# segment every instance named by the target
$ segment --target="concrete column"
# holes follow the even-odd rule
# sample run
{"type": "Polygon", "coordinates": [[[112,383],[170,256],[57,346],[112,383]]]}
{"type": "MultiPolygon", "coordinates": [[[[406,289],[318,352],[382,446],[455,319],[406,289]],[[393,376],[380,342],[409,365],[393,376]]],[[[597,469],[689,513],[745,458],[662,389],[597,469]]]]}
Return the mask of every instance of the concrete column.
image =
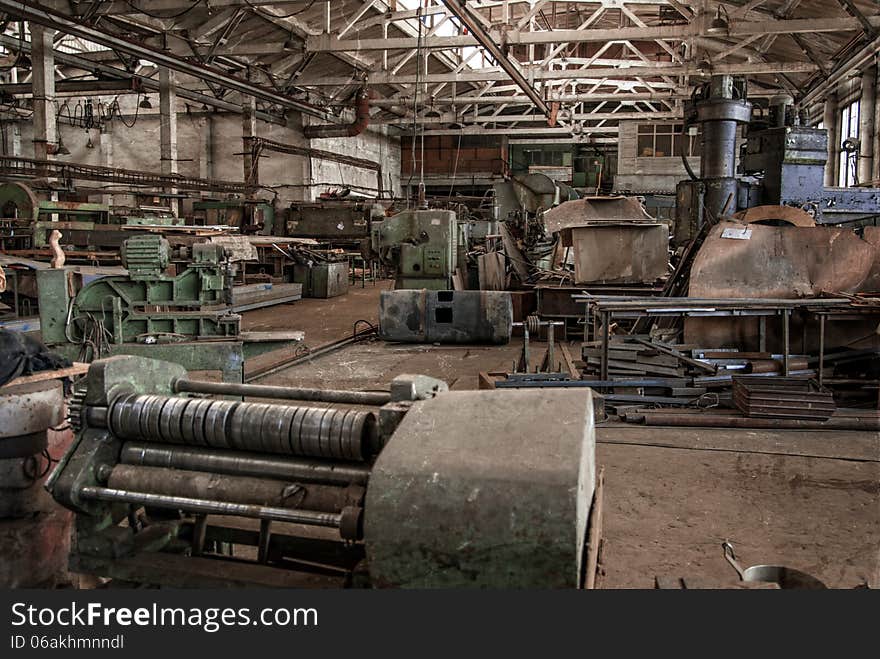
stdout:
{"type": "Polygon", "coordinates": [[[860,153],[858,165],[858,176],[860,184],[868,184],[873,178],[874,142],[877,87],[877,69],[876,65],[863,70],[861,78],[860,117],[859,127],[860,153]]]}
{"type": "Polygon", "coordinates": [[[10,145],[10,155],[17,157],[22,157],[21,130],[21,121],[15,121],[10,124],[11,128],[10,145]]]}
{"type": "Polygon", "coordinates": [[[825,168],[825,187],[833,187],[837,185],[837,178],[838,152],[837,137],[838,133],[837,126],[838,122],[837,101],[837,95],[829,92],[825,99],[823,123],[828,136],[827,153],[827,160],[825,168]]]}
{"type": "MultiPolygon", "coordinates": [[[[113,139],[112,122],[108,122],[104,124],[99,133],[99,153],[101,166],[110,167],[114,167],[113,148],[113,139]]],[[[101,195],[101,203],[111,206],[114,205],[114,195],[111,193],[101,195]]]]}
{"type": "MultiPolygon", "coordinates": [[[[176,100],[176,78],[174,72],[162,66],[160,73],[160,156],[161,174],[176,174],[178,170],[178,150],[176,100]]],[[[170,206],[175,216],[179,216],[179,200],[172,199],[170,206]]],[[[177,188],[166,188],[166,192],[177,194],[177,188]]]]}
{"type": "Polygon", "coordinates": [[[877,94],[880,89],[880,65],[875,63],[873,68],[876,75],[874,89],[875,95],[874,110],[874,133],[871,147],[874,155],[872,163],[872,167],[871,180],[875,182],[874,185],[880,187],[880,103],[877,102],[877,94]]]}
{"type": "Polygon", "coordinates": [[[214,130],[213,125],[213,119],[209,114],[200,118],[200,128],[199,132],[200,136],[199,175],[202,178],[213,178],[213,134],[214,130]]]}
{"type": "Polygon", "coordinates": [[[242,107],[243,167],[244,182],[249,186],[255,186],[248,188],[246,198],[253,198],[254,194],[254,188],[259,185],[259,177],[258,158],[256,161],[252,156],[252,138],[257,136],[256,101],[255,97],[250,97],[245,102],[242,107]]]}
{"type": "Polygon", "coordinates": [[[53,37],[55,31],[31,23],[32,49],[31,57],[32,65],[32,87],[34,111],[33,116],[33,138],[35,159],[47,160],[55,151],[57,141],[55,107],[54,109],[55,91],[53,37]]]}

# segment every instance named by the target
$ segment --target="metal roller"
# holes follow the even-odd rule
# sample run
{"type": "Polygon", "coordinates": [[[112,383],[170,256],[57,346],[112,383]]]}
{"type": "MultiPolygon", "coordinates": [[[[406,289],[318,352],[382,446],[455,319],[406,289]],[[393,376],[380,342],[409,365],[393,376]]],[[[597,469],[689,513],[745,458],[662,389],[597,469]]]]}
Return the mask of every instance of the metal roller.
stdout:
{"type": "Polygon", "coordinates": [[[217,501],[176,496],[157,495],[152,493],[134,492],[94,486],[85,486],[80,489],[80,496],[85,500],[92,500],[127,503],[174,510],[185,509],[200,513],[239,516],[308,525],[340,528],[343,520],[350,513],[348,508],[341,513],[324,513],[313,511],[292,509],[217,501]]]}
{"type": "Polygon", "coordinates": [[[592,402],[589,390],[506,390],[449,392],[444,383],[422,376],[400,375],[388,387],[392,401],[375,412],[174,396],[174,383],[183,376],[177,366],[121,355],[91,363],[86,391],[73,401],[80,424],[74,444],[55,469],[48,485],[54,499],[77,514],[71,563],[101,577],[134,576],[144,584],[179,585],[182,573],[186,584],[247,583],[299,583],[297,574],[334,573],[353,584],[374,586],[547,588],[589,585],[601,527],[592,513],[596,485],[592,402]],[[236,570],[230,570],[229,555],[217,552],[217,543],[231,544],[236,570]],[[138,524],[133,526],[126,510],[137,514],[138,524]]]}
{"type": "Polygon", "coordinates": [[[298,483],[271,479],[223,475],[214,473],[122,464],[117,464],[107,478],[107,486],[112,489],[169,496],[180,496],[197,499],[215,499],[234,503],[310,510],[320,512],[339,512],[348,505],[360,505],[364,490],[362,486],[346,486],[298,483]]]}
{"type": "Polygon", "coordinates": [[[355,410],[297,407],[260,403],[244,403],[223,400],[189,399],[160,395],[123,395],[113,400],[107,419],[108,426],[115,436],[128,440],[140,440],[276,454],[290,454],[341,460],[363,461],[369,453],[376,431],[376,418],[373,412],[355,410]]]}

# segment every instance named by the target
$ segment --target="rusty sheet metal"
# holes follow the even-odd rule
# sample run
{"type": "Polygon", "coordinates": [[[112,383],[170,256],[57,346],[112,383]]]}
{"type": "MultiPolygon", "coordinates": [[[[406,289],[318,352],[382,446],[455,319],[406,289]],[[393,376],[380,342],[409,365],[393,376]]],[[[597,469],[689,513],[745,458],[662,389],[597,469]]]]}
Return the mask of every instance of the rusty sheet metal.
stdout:
{"type": "Polygon", "coordinates": [[[875,249],[875,257],[873,265],[867,277],[860,287],[860,291],[868,293],[880,291],[880,227],[873,226],[863,227],[863,239],[875,249]]]}
{"type": "Polygon", "coordinates": [[[817,226],[814,218],[802,209],[790,206],[780,205],[764,205],[745,209],[733,215],[733,219],[740,221],[746,224],[759,223],[770,221],[780,221],[794,226],[807,227],[817,226]]]}
{"type": "Polygon", "coordinates": [[[821,226],[805,227],[751,225],[751,237],[747,240],[721,238],[725,228],[742,228],[742,223],[722,222],[712,229],[696,257],[691,270],[689,294],[693,297],[720,298],[794,298],[815,297],[824,292],[843,292],[854,293],[864,290],[876,273],[880,256],[880,238],[873,236],[874,244],[857,236],[851,229],[821,226]]]}
{"type": "Polygon", "coordinates": [[[588,197],[565,202],[551,209],[544,212],[543,217],[546,229],[551,233],[574,227],[589,225],[595,223],[612,223],[610,224],[641,222],[655,223],[655,219],[648,215],[637,198],[633,197],[615,196],[617,197],[588,197]]]}
{"type": "Polygon", "coordinates": [[[645,224],[624,224],[578,227],[565,231],[570,234],[574,253],[576,283],[618,283],[622,284],[643,283],[653,283],[668,274],[668,248],[669,238],[668,229],[664,224],[645,224]]]}

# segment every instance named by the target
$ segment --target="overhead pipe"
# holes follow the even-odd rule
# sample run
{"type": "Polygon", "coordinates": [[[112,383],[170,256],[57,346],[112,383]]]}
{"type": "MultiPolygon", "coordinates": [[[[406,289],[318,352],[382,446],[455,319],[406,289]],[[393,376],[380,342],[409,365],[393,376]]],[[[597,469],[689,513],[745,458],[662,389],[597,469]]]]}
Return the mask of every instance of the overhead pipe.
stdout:
{"type": "Polygon", "coordinates": [[[342,137],[353,137],[362,133],[368,126],[370,122],[370,105],[369,94],[363,87],[357,94],[355,106],[356,115],[354,121],[347,125],[309,125],[304,128],[304,137],[311,139],[342,137]]]}

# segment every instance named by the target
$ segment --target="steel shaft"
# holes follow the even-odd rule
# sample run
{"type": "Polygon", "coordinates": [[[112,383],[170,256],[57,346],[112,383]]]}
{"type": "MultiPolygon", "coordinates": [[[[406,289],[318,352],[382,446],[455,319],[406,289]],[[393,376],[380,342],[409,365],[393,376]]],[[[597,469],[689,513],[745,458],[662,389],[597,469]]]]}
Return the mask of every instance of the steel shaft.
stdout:
{"type": "Polygon", "coordinates": [[[348,505],[359,505],[364,491],[361,486],[345,487],[327,485],[294,483],[264,478],[253,478],[157,467],[148,467],[120,464],[112,469],[107,484],[110,489],[141,492],[170,496],[182,496],[195,499],[214,499],[233,503],[309,510],[321,512],[339,512],[348,505]]]}
{"type": "Polygon", "coordinates": [[[161,495],[93,486],[84,486],[79,491],[79,495],[82,499],[135,504],[146,506],[201,513],[237,516],[324,527],[339,528],[343,514],[320,512],[207,500],[179,496],[161,495]]]}
{"type": "Polygon", "coordinates": [[[331,463],[300,458],[274,457],[256,454],[246,454],[236,451],[158,445],[145,442],[127,442],[122,449],[120,461],[125,464],[209,472],[237,476],[284,479],[304,482],[342,485],[353,484],[366,485],[369,475],[369,468],[362,465],[331,463]]]}
{"type": "Polygon", "coordinates": [[[387,392],[373,392],[284,387],[279,386],[196,381],[182,378],[175,381],[174,390],[178,393],[195,393],[289,400],[380,406],[390,402],[392,396],[387,392]]]}

